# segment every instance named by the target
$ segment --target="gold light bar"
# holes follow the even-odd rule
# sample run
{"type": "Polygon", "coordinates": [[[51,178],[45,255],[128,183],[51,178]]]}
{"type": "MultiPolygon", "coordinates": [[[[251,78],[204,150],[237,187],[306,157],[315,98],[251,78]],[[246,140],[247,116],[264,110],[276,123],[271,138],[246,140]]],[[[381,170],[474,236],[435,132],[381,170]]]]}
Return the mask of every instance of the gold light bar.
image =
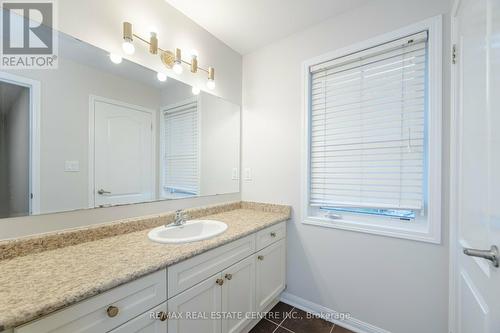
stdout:
{"type": "MultiPolygon", "coordinates": [[[[199,66],[197,55],[193,55],[190,62],[188,62],[182,59],[182,49],[176,48],[174,52],[162,49],[158,45],[158,40],[156,32],[151,32],[149,41],[146,39],[133,33],[132,23],[128,22],[123,22],[123,38],[126,43],[132,43],[135,37],[138,40],[143,42],[149,46],[149,52],[155,55],[159,54],[162,62],[167,68],[172,69],[177,64],[182,65],[183,63],[190,67],[191,73],[197,73],[200,69],[208,74],[208,81],[214,81],[214,68],[212,67],[205,69],[199,66]]],[[[130,55],[133,53],[133,45],[128,45],[131,49],[130,55]]]]}

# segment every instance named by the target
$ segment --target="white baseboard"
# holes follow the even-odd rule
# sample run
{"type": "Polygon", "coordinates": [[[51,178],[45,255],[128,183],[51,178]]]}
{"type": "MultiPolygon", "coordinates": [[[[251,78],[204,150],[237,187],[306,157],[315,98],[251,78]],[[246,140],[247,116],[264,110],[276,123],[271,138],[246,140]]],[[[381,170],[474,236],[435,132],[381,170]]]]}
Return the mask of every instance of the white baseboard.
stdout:
{"type": "Polygon", "coordinates": [[[340,314],[336,311],[306,300],[302,298],[286,292],[283,292],[280,297],[281,301],[300,309],[317,315],[324,314],[324,319],[329,321],[335,324],[346,328],[354,332],[361,333],[390,333],[389,331],[364,322],[353,317],[343,320],[337,320],[340,314]]]}

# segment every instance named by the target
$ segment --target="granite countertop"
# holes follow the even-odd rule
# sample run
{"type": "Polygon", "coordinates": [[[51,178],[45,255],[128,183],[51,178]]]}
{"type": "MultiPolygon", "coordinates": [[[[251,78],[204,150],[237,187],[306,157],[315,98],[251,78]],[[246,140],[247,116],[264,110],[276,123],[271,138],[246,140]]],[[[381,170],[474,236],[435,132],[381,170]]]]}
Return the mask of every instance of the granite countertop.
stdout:
{"type": "Polygon", "coordinates": [[[236,207],[231,205],[229,210],[201,217],[223,221],[229,225],[226,232],[214,238],[198,242],[182,244],[161,244],[150,241],[147,237],[150,228],[121,234],[48,250],[0,260],[0,331],[17,326],[122,284],[240,238],[272,225],[290,219],[290,207],[273,205],[274,209],[266,209],[266,204],[240,203],[236,207]]]}

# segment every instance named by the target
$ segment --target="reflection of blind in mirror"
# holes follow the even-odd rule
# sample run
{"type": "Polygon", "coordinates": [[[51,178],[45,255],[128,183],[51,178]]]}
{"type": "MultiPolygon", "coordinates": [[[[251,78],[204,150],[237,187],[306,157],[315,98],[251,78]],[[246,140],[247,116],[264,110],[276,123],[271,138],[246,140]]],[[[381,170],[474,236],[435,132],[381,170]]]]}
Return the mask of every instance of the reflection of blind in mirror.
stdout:
{"type": "Polygon", "coordinates": [[[163,189],[165,193],[173,193],[189,195],[195,195],[199,194],[199,181],[198,152],[199,147],[198,140],[198,115],[197,100],[171,109],[165,110],[163,114],[164,130],[164,152],[163,189]]]}

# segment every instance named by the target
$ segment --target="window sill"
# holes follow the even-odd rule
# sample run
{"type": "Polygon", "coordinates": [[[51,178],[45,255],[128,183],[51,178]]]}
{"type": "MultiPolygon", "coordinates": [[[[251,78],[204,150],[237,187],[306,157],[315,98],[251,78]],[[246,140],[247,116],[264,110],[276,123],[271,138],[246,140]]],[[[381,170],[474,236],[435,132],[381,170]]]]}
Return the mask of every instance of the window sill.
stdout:
{"type": "Polygon", "coordinates": [[[389,237],[411,240],[436,244],[441,244],[441,240],[440,233],[429,229],[428,223],[422,224],[404,226],[390,225],[387,223],[382,224],[378,223],[363,222],[343,219],[331,219],[309,216],[302,219],[302,224],[345,230],[359,232],[389,237]]]}

